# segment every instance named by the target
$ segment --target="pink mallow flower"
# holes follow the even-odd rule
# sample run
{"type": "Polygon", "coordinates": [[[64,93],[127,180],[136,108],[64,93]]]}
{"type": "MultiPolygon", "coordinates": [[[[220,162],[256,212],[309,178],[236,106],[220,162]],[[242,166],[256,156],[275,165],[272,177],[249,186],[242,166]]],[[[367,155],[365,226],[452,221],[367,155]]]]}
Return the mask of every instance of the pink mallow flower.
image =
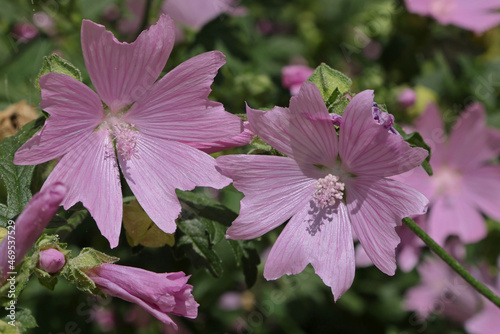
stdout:
{"type": "Polygon", "coordinates": [[[412,148],[398,135],[393,134],[372,118],[373,91],[365,91],[355,96],[346,108],[338,136],[334,125],[317,87],[310,81],[302,85],[299,94],[291,99],[289,108],[276,107],[269,111],[254,110],[247,107],[247,115],[252,128],[260,138],[288,157],[251,155],[220,156],[217,160],[217,165],[223,174],[233,178],[235,187],[246,195],[242,201],[240,214],[226,233],[229,239],[252,239],[262,235],[290,219],[271,250],[266,262],[264,274],[267,280],[276,279],[285,274],[296,274],[302,271],[308,263],[312,264],[316,272],[331,289],[336,300],[351,286],[355,270],[353,230],[373,263],[386,274],[393,275],[396,268],[395,249],[400,240],[395,231],[395,226],[400,225],[402,217],[424,213],[428,201],[423,195],[405,184],[385,178],[415,167],[425,159],[427,152],[419,148],[412,148]]]}
{"type": "Polygon", "coordinates": [[[439,258],[429,257],[422,263],[418,267],[418,271],[422,280],[420,284],[408,290],[405,297],[404,308],[409,311],[415,311],[418,317],[422,320],[430,316],[431,314],[443,316],[459,323],[463,323],[473,315],[479,305],[479,295],[468,283],[439,258]]]}
{"type": "Polygon", "coordinates": [[[179,23],[190,27],[197,30],[201,29],[206,24],[223,13],[230,12],[233,8],[234,0],[165,0],[162,6],[162,11],[170,16],[175,21],[179,23]]]}
{"type": "Polygon", "coordinates": [[[299,91],[302,84],[311,76],[314,71],[314,69],[307,66],[301,65],[290,65],[282,68],[282,83],[283,87],[290,89],[291,95],[297,95],[299,91]]]}
{"type": "Polygon", "coordinates": [[[477,102],[466,108],[458,119],[447,139],[445,134],[444,125],[438,109],[434,104],[430,104],[422,116],[415,121],[415,128],[423,137],[426,142],[431,148],[431,156],[430,163],[433,170],[433,176],[429,177],[425,171],[420,167],[393,178],[420,190],[430,201],[429,213],[426,218],[426,232],[438,243],[443,246],[448,236],[457,235],[463,243],[470,243],[477,242],[486,236],[486,225],[480,211],[500,221],[500,207],[497,202],[500,197],[500,165],[488,163],[498,155],[499,141],[496,137],[498,131],[486,127],[486,116],[483,106],[477,102]]]}
{"type": "Polygon", "coordinates": [[[498,11],[500,8],[500,0],[476,0],[472,1],[468,0],[405,0],[408,11],[416,14],[433,17],[440,23],[444,25],[452,24],[468,30],[474,31],[476,34],[480,34],[500,24],[500,14],[498,11]]]}
{"type": "Polygon", "coordinates": [[[168,16],[162,15],[157,24],[144,32],[131,44],[118,42],[113,35],[102,26],[84,19],[82,26],[82,46],[85,64],[97,93],[78,81],[64,74],[50,73],[41,77],[42,101],[40,105],[50,116],[41,131],[20,148],[16,153],[14,163],[19,164],[37,164],[60,157],[60,160],[44,184],[44,188],[57,181],[65,182],[69,190],[63,202],[65,210],[80,201],[90,212],[102,233],[114,248],[118,243],[122,218],[122,197],[118,165],[141,206],[160,229],[167,233],[173,233],[176,228],[175,220],[182,209],[174,189],[191,190],[197,186],[224,187],[231,181],[217,172],[214,158],[182,142],[198,143],[213,142],[236,136],[242,131],[242,122],[238,117],[225,111],[221,103],[209,101],[210,86],[218,70],[225,62],[223,53],[215,51],[198,55],[181,64],[157,81],[174,43],[174,24],[168,16]]]}
{"type": "Polygon", "coordinates": [[[57,182],[46,187],[32,198],[18,217],[13,228],[8,229],[10,233],[3,239],[0,245],[0,269],[1,275],[0,280],[0,284],[4,282],[7,277],[7,272],[15,272],[14,268],[20,262],[43,232],[57,211],[67,191],[66,187],[57,182]],[[9,253],[13,244],[15,247],[15,254],[9,253]],[[13,255],[11,259],[15,260],[13,264],[9,262],[9,255],[13,255]]]}
{"type": "Polygon", "coordinates": [[[88,269],[84,273],[105,293],[139,305],[165,324],[169,324],[176,328],[178,327],[167,314],[172,314],[187,317],[193,319],[197,317],[198,305],[191,294],[193,287],[187,283],[189,277],[182,272],[168,273],[156,273],[137,268],[105,263],[100,266],[88,269]]]}
{"type": "Polygon", "coordinates": [[[65,255],[58,250],[53,248],[42,250],[39,254],[38,267],[43,270],[47,272],[52,274],[57,272],[63,268],[66,262],[65,255]]]}

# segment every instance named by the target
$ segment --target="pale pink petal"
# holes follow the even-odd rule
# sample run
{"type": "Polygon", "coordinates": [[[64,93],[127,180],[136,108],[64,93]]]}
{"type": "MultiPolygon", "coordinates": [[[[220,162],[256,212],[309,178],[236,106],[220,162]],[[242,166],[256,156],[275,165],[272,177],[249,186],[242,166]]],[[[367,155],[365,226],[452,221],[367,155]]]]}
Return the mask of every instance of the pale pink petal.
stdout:
{"type": "Polygon", "coordinates": [[[486,116],[484,108],[481,103],[473,103],[464,110],[454,125],[450,135],[447,156],[450,166],[462,170],[471,170],[496,156],[496,151],[491,149],[488,144],[490,139],[488,131],[486,127],[486,116]]]}
{"type": "Polygon", "coordinates": [[[233,137],[214,142],[185,142],[185,144],[198,149],[204,152],[209,154],[225,150],[232,148],[243,146],[250,144],[255,135],[255,134],[250,127],[249,122],[243,122],[244,131],[237,135],[233,137]]]}
{"type": "Polygon", "coordinates": [[[478,0],[474,1],[458,0],[455,6],[455,10],[447,23],[450,23],[474,32],[480,34],[500,24],[500,15],[497,11],[500,7],[500,3],[497,1],[484,1],[478,0]]]}
{"type": "Polygon", "coordinates": [[[335,128],[319,91],[315,84],[307,82],[302,85],[299,95],[292,97],[290,104],[290,109],[286,108],[276,107],[268,111],[255,110],[247,107],[247,115],[252,128],[261,139],[282,153],[298,161],[302,161],[311,164],[319,164],[332,167],[336,164],[338,152],[338,142],[335,128]]]}
{"type": "Polygon", "coordinates": [[[82,83],[71,77],[60,73],[50,73],[40,77],[42,100],[39,106],[50,114],[42,130],[24,144],[16,153],[14,163],[24,165],[39,164],[61,156],[87,139],[95,129],[104,119],[104,113],[100,99],[93,91],[82,83]]]}
{"type": "Polygon", "coordinates": [[[445,156],[445,147],[447,138],[441,114],[438,107],[435,103],[430,103],[422,115],[415,120],[415,130],[421,134],[424,140],[431,150],[431,164],[432,168],[438,168],[442,163],[445,156]]]}
{"type": "Polygon", "coordinates": [[[444,195],[439,198],[432,204],[429,215],[427,233],[439,244],[443,246],[448,236],[454,235],[458,236],[463,243],[474,243],[484,238],[487,232],[485,223],[483,218],[477,211],[469,201],[459,194],[454,196],[444,195]]]}
{"type": "Polygon", "coordinates": [[[218,70],[225,62],[225,57],[220,51],[212,51],[194,57],[184,62],[168,73],[154,85],[152,89],[140,100],[138,100],[124,116],[124,120],[132,124],[143,133],[154,137],[187,142],[211,142],[230,138],[238,135],[243,131],[242,122],[240,118],[225,111],[222,104],[208,99],[211,89],[210,87],[218,70]]]}
{"type": "Polygon", "coordinates": [[[314,71],[315,70],[307,66],[301,65],[289,65],[291,66],[286,66],[282,68],[282,84],[284,88],[289,88],[292,95],[297,95],[299,91],[302,84],[311,76],[314,71]]]}
{"type": "Polygon", "coordinates": [[[82,202],[97,223],[102,235],[108,239],[111,249],[118,245],[122,219],[122,199],[119,172],[112,142],[107,129],[103,128],[96,131],[85,141],[66,154],[58,163],[47,179],[42,189],[46,188],[51,184],[59,181],[67,185],[68,191],[62,204],[66,210],[78,202],[82,202]]]}
{"type": "Polygon", "coordinates": [[[356,95],[351,101],[344,112],[339,138],[340,155],[342,162],[342,169],[356,175],[389,176],[403,173],[419,165],[425,158],[428,154],[426,150],[419,148],[413,148],[398,135],[390,133],[373,119],[372,113],[373,99],[373,91],[365,91],[356,95]]]}
{"type": "Polygon", "coordinates": [[[435,187],[432,181],[432,179],[422,167],[418,165],[418,167],[401,174],[389,177],[392,179],[406,184],[414,188],[426,196],[429,200],[432,199],[436,191],[435,187]]]}
{"type": "Polygon", "coordinates": [[[500,130],[499,130],[495,128],[488,128],[488,145],[498,156],[500,153],[500,130]]]}
{"type": "Polygon", "coordinates": [[[428,15],[430,12],[430,4],[433,0],[405,0],[406,5],[409,12],[421,15],[428,15]]]}
{"type": "Polygon", "coordinates": [[[373,266],[373,263],[360,243],[358,243],[355,248],[355,259],[356,267],[360,268],[373,266]]]}
{"type": "Polygon", "coordinates": [[[88,20],[83,20],[81,32],[82,49],[86,67],[95,88],[102,100],[111,110],[115,112],[144,97],[160,74],[171,52],[174,42],[174,23],[168,16],[162,15],[156,24],[140,34],[136,41],[130,44],[119,42],[110,31],[106,31],[105,27],[88,20]]]}
{"type": "Polygon", "coordinates": [[[498,330],[500,327],[500,309],[495,305],[489,301],[485,301],[486,305],[484,309],[466,321],[465,326],[467,333],[474,334],[498,334],[498,330]]]}
{"type": "Polygon", "coordinates": [[[500,165],[496,165],[494,166],[485,166],[465,173],[463,177],[464,195],[472,204],[476,206],[487,215],[500,222],[500,165]]]}
{"type": "Polygon", "coordinates": [[[280,225],[309,203],[314,193],[317,178],[324,176],[319,169],[313,166],[299,166],[293,159],[275,156],[245,155],[229,155],[216,158],[217,166],[223,174],[233,179],[233,186],[246,195],[241,202],[240,215],[232,224],[227,231],[228,237],[234,239],[252,239],[260,236],[280,225]]]}
{"type": "Polygon", "coordinates": [[[341,200],[336,209],[318,209],[313,204],[303,207],[287,224],[272,248],[267,260],[264,271],[264,277],[269,280],[276,279],[284,275],[296,274],[302,271],[308,263],[312,264],[316,272],[322,279],[326,285],[331,287],[335,301],[350,287],[354,279],[355,267],[354,249],[349,218],[345,204],[341,200]]]}
{"type": "Polygon", "coordinates": [[[162,6],[162,11],[170,16],[176,21],[196,29],[199,29],[207,23],[223,13],[231,9],[231,0],[166,0],[162,6]]]}
{"type": "Polygon", "coordinates": [[[198,186],[207,186],[219,189],[229,184],[230,180],[219,173],[215,167],[215,159],[207,154],[182,143],[152,137],[148,135],[139,133],[136,139],[136,153],[128,161],[119,153],[120,166],[123,174],[139,203],[157,226],[166,233],[173,233],[176,228],[175,220],[181,211],[181,207],[174,189],[191,190],[198,186]]]}
{"type": "Polygon", "coordinates": [[[393,275],[396,268],[395,249],[401,240],[395,230],[396,226],[401,224],[402,218],[413,215],[425,213],[428,200],[420,193],[414,189],[400,182],[388,179],[368,177],[357,177],[345,180],[346,185],[347,207],[354,231],[366,252],[375,265],[383,272],[389,275],[393,275]]]}

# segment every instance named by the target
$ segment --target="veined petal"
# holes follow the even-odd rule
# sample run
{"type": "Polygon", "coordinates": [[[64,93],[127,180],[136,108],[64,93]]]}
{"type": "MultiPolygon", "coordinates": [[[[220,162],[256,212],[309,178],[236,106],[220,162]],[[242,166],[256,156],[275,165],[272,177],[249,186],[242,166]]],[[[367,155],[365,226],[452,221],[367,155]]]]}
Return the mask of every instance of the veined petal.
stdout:
{"type": "Polygon", "coordinates": [[[494,166],[484,166],[464,174],[463,179],[464,195],[470,203],[472,203],[487,215],[500,222],[500,207],[499,203],[500,195],[500,165],[496,165],[494,166]]]}
{"type": "Polygon", "coordinates": [[[333,123],[317,87],[313,83],[307,82],[301,86],[299,94],[290,100],[290,109],[286,108],[276,107],[268,111],[255,110],[247,107],[248,119],[253,129],[259,137],[282,153],[296,160],[310,164],[319,164],[333,167],[337,161],[338,151],[338,138],[333,123]]]}
{"type": "Polygon", "coordinates": [[[181,211],[181,207],[175,191],[176,188],[182,190],[191,190],[198,186],[207,186],[219,189],[230,184],[230,179],[223,176],[215,169],[215,159],[205,153],[184,144],[177,142],[153,137],[139,132],[136,139],[135,154],[129,159],[124,158],[120,153],[118,157],[122,172],[129,185],[142,207],[157,226],[166,233],[173,233],[176,228],[175,220],[181,211]]]}
{"type": "Polygon", "coordinates": [[[335,301],[350,287],[354,279],[355,267],[354,248],[349,218],[345,204],[341,200],[335,210],[314,208],[314,204],[303,207],[290,221],[282,232],[272,248],[267,260],[264,271],[265,278],[269,280],[278,278],[285,274],[296,274],[302,271],[308,263],[312,264],[316,272],[322,279],[326,285],[331,287],[335,301]]]}
{"type": "Polygon", "coordinates": [[[49,73],[40,77],[42,100],[39,106],[50,114],[41,131],[23,145],[16,153],[14,163],[21,165],[39,164],[57,158],[86,141],[93,131],[104,119],[102,104],[97,94],[85,85],[72,77],[58,73],[49,73]]]}
{"type": "Polygon", "coordinates": [[[240,118],[225,111],[222,104],[208,99],[208,95],[211,91],[210,87],[218,70],[225,62],[225,57],[220,51],[212,51],[194,57],[184,62],[168,73],[154,85],[150,92],[136,102],[124,116],[126,121],[132,124],[143,133],[154,137],[187,142],[207,142],[230,138],[240,134],[243,130],[242,122],[240,118]]]}
{"type": "Polygon", "coordinates": [[[233,179],[233,185],[246,196],[241,201],[240,214],[227,231],[227,236],[232,239],[252,239],[262,235],[282,224],[310,201],[315,191],[315,186],[320,170],[315,167],[300,167],[292,158],[273,156],[247,155],[228,155],[216,158],[217,168],[225,175],[233,179]]]}
{"type": "Polygon", "coordinates": [[[403,140],[401,136],[390,133],[373,119],[372,113],[373,99],[373,91],[364,91],[355,96],[348,105],[343,116],[342,124],[340,128],[339,143],[339,151],[342,162],[342,168],[346,171],[356,175],[389,176],[400,174],[418,166],[425,158],[428,154],[426,150],[419,148],[411,148],[409,144],[403,140]]]}
{"type": "Polygon", "coordinates": [[[481,103],[473,103],[464,110],[454,125],[450,134],[447,156],[450,166],[454,167],[460,170],[471,170],[496,156],[498,150],[490,147],[489,143],[491,139],[490,134],[486,125],[486,116],[484,108],[481,103]]]}
{"type": "Polygon", "coordinates": [[[62,204],[66,210],[78,202],[82,202],[96,222],[103,236],[107,238],[112,249],[118,245],[122,219],[122,199],[119,173],[113,146],[107,129],[103,128],[96,131],[86,140],[65,155],[58,163],[47,179],[42,189],[46,188],[51,184],[59,181],[67,186],[68,191],[62,204]]]}
{"type": "Polygon", "coordinates": [[[406,184],[422,193],[426,197],[430,200],[432,199],[436,192],[436,190],[431,178],[424,169],[420,166],[415,168],[404,173],[389,177],[392,179],[406,184]]]}
{"type": "Polygon", "coordinates": [[[356,177],[345,180],[347,206],[350,218],[355,232],[367,254],[375,265],[383,272],[392,276],[396,270],[395,249],[401,240],[395,230],[396,226],[401,224],[402,218],[425,213],[428,202],[424,195],[404,184],[391,179],[367,177],[356,177]]]}
{"type": "Polygon", "coordinates": [[[486,225],[483,218],[470,201],[461,193],[456,195],[444,195],[438,198],[431,206],[428,221],[428,234],[439,244],[443,247],[448,236],[454,235],[458,236],[463,243],[474,243],[484,238],[487,234],[486,225]]]}
{"type": "Polygon", "coordinates": [[[171,0],[163,2],[162,11],[168,14],[176,21],[191,27],[195,29],[199,29],[214,18],[225,12],[230,10],[232,1],[230,0],[171,0]]]}
{"type": "Polygon", "coordinates": [[[162,15],[156,24],[140,34],[136,41],[130,44],[119,42],[110,31],[106,31],[105,27],[88,20],[83,20],[81,32],[82,49],[86,67],[95,88],[101,98],[110,109],[115,112],[137,100],[143,98],[156,80],[164,67],[174,44],[174,23],[168,16],[162,15]]]}

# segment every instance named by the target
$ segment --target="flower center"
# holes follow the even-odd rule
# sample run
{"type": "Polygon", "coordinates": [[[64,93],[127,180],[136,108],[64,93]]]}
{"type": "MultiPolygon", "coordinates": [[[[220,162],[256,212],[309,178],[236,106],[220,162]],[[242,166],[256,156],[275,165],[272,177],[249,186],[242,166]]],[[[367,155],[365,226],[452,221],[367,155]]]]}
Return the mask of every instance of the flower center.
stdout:
{"type": "Polygon", "coordinates": [[[117,153],[118,152],[124,160],[129,160],[133,157],[138,158],[137,153],[138,152],[137,145],[137,141],[138,131],[134,129],[133,125],[119,121],[112,117],[109,121],[111,136],[115,140],[117,153]]]}
{"type": "Polygon", "coordinates": [[[316,191],[313,196],[314,201],[317,206],[322,209],[326,207],[335,205],[335,203],[343,198],[343,193],[345,185],[344,183],[339,181],[339,177],[331,174],[329,174],[323,178],[319,178],[315,186],[316,191]]]}
{"type": "Polygon", "coordinates": [[[458,171],[451,168],[443,164],[439,169],[435,171],[434,175],[432,178],[435,188],[438,194],[455,194],[460,192],[462,179],[462,174],[458,171]]]}

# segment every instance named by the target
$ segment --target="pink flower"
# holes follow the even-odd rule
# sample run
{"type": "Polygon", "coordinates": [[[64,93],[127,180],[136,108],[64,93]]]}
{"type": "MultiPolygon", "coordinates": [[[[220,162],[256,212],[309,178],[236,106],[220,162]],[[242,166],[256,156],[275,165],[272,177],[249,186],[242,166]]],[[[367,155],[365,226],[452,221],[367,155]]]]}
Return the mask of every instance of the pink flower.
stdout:
{"type": "Polygon", "coordinates": [[[234,1],[230,0],[166,0],[162,6],[162,11],[170,16],[175,21],[197,30],[201,29],[204,25],[223,13],[228,12],[232,10],[234,1]]]}
{"type": "Polygon", "coordinates": [[[237,116],[227,113],[221,104],[209,100],[210,86],[218,70],[224,63],[224,55],[216,51],[198,55],[181,64],[157,81],[173,46],[174,25],[171,19],[163,14],[156,25],[141,34],[133,44],[120,43],[102,26],[84,19],[82,26],[82,46],[86,67],[97,93],[78,81],[64,74],[50,73],[41,77],[42,99],[40,106],[51,115],[41,131],[19,149],[13,161],[17,164],[36,164],[62,157],[46,181],[44,188],[58,180],[67,184],[69,191],[63,202],[66,209],[81,201],[93,216],[101,232],[114,248],[118,244],[122,217],[122,198],[118,163],[125,179],[143,208],[160,229],[170,234],[176,230],[175,220],[182,209],[174,189],[191,190],[197,186],[224,187],[231,181],[216,171],[214,158],[184,143],[213,142],[238,135],[242,130],[241,120],[237,116]]]}
{"type": "Polygon", "coordinates": [[[425,141],[431,148],[431,158],[430,163],[434,173],[430,178],[421,167],[393,178],[419,189],[430,201],[430,207],[427,219],[427,233],[442,246],[449,235],[456,235],[465,243],[477,242],[485,237],[487,232],[485,223],[480,211],[500,221],[500,207],[497,202],[500,197],[500,166],[488,163],[498,155],[499,141],[494,136],[499,132],[486,127],[486,117],[484,109],[480,103],[474,103],[464,110],[451,131],[450,136],[446,138],[444,127],[439,111],[435,105],[431,104],[420,118],[415,123],[416,130],[421,133],[425,141]]]}
{"type": "Polygon", "coordinates": [[[318,89],[313,83],[307,82],[302,85],[299,94],[291,99],[289,108],[276,107],[268,112],[247,108],[248,119],[253,129],[259,137],[288,157],[249,155],[222,156],[217,159],[217,164],[223,174],[232,178],[236,188],[245,194],[239,216],[226,233],[230,239],[252,239],[260,236],[290,219],[269,254],[264,271],[265,279],[276,279],[285,274],[296,274],[302,271],[308,263],[312,264],[316,272],[332,290],[336,300],[352,285],[355,267],[353,240],[352,235],[354,231],[370,258],[379,269],[391,276],[396,270],[395,249],[400,240],[394,229],[407,215],[424,213],[427,201],[425,197],[410,187],[385,177],[406,171],[421,163],[428,153],[424,149],[412,148],[398,135],[393,134],[372,118],[373,91],[365,91],[353,97],[343,116],[338,139],[335,128],[318,89]]]}
{"type": "Polygon", "coordinates": [[[291,95],[297,95],[299,91],[302,84],[311,76],[314,71],[315,70],[307,66],[301,65],[290,65],[282,68],[282,81],[283,87],[290,89],[291,95]]]}
{"type": "Polygon", "coordinates": [[[24,257],[49,223],[56,212],[66,193],[66,187],[61,184],[56,182],[46,187],[31,199],[23,211],[16,220],[15,225],[15,229],[9,229],[10,234],[7,235],[0,244],[0,270],[1,274],[0,283],[4,282],[7,277],[7,273],[15,271],[12,267],[15,267],[24,257]],[[15,246],[14,264],[9,263],[9,251],[14,244],[15,246]],[[9,235],[14,238],[9,238],[9,235]]]}
{"type": "Polygon", "coordinates": [[[193,287],[187,283],[189,277],[182,272],[160,274],[137,268],[105,263],[99,266],[89,269],[85,272],[94,283],[104,292],[110,295],[136,304],[140,306],[164,323],[177,327],[168,314],[178,315],[190,318],[196,318],[198,306],[191,293],[193,287]]]}
{"type": "Polygon", "coordinates": [[[57,272],[62,269],[66,262],[64,254],[58,250],[53,248],[51,248],[40,251],[39,255],[38,266],[41,269],[47,272],[52,274],[57,272]]]}
{"type": "Polygon", "coordinates": [[[473,1],[467,0],[405,0],[409,12],[421,15],[431,16],[443,25],[452,24],[468,30],[474,31],[476,34],[480,34],[500,24],[500,15],[497,11],[500,7],[500,0],[477,0],[473,1]]]}
{"type": "Polygon", "coordinates": [[[15,38],[21,43],[25,43],[31,40],[37,36],[39,32],[38,31],[38,30],[33,24],[24,22],[26,23],[16,23],[12,29],[12,33],[15,38]]]}
{"type": "Polygon", "coordinates": [[[397,98],[398,103],[404,108],[408,108],[414,105],[416,101],[417,96],[414,90],[409,88],[407,88],[400,92],[397,98]]]}

